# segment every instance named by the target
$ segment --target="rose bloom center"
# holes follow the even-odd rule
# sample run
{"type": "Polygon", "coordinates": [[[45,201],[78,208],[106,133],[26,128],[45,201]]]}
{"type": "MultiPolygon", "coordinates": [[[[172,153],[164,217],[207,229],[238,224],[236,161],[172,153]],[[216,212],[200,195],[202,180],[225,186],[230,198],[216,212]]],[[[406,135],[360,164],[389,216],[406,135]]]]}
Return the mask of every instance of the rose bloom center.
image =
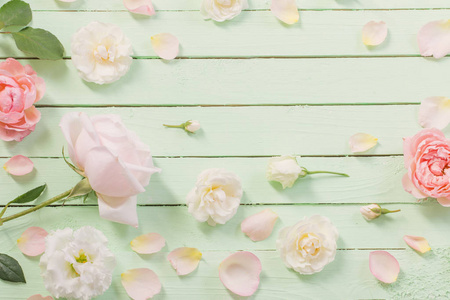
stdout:
{"type": "Polygon", "coordinates": [[[108,43],[104,43],[106,44],[100,44],[94,49],[94,53],[93,53],[96,60],[97,61],[102,63],[109,62],[114,62],[116,58],[116,50],[114,46],[115,45],[108,45],[108,43]]]}
{"type": "Polygon", "coordinates": [[[313,233],[306,233],[302,235],[297,239],[297,252],[303,256],[304,257],[311,257],[315,256],[320,252],[321,246],[320,239],[313,233]]]}
{"type": "Polygon", "coordinates": [[[21,89],[12,87],[10,86],[0,86],[0,88],[2,88],[0,92],[0,111],[4,113],[8,113],[12,111],[19,111],[23,110],[23,104],[21,100],[23,97],[23,92],[21,89]]]}

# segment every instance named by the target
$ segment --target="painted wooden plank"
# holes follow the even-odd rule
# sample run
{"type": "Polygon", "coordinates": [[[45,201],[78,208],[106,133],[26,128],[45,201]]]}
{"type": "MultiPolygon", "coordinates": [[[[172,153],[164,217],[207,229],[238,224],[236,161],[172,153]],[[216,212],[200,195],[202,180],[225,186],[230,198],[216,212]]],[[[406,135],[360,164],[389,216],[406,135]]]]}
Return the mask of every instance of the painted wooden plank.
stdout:
{"type": "MultiPolygon", "coordinates": [[[[280,184],[267,182],[265,176],[268,158],[158,158],[154,159],[155,164],[162,169],[162,173],[153,176],[150,185],[145,193],[139,196],[139,204],[185,204],[186,195],[193,187],[198,174],[205,169],[214,167],[227,169],[238,174],[241,179],[245,193],[241,203],[307,204],[328,203],[402,203],[413,203],[417,201],[402,189],[401,178],[406,171],[403,166],[403,157],[369,157],[365,158],[351,157],[320,157],[314,158],[306,157],[299,160],[303,166],[310,170],[329,170],[349,173],[350,179],[337,176],[318,175],[301,179],[293,188],[282,190],[280,184]]],[[[48,190],[41,199],[45,199],[63,192],[74,186],[80,180],[80,176],[68,168],[62,159],[52,159],[34,158],[35,170],[32,174],[22,177],[13,177],[4,172],[0,172],[0,187],[1,193],[0,204],[4,204],[26,191],[47,182],[48,190]]],[[[86,204],[96,204],[96,199],[92,199],[86,204]]],[[[4,164],[7,159],[1,158],[0,167],[4,164]]],[[[81,199],[77,201],[70,201],[70,203],[82,203],[81,199]]]]}
{"type": "MultiPolygon", "coordinates": [[[[185,57],[315,57],[340,56],[374,56],[419,55],[416,34],[423,25],[433,20],[446,19],[449,14],[447,10],[418,10],[416,11],[306,11],[301,13],[301,20],[298,25],[290,27],[284,26],[268,11],[245,11],[237,18],[224,24],[204,21],[198,12],[161,12],[154,18],[143,18],[135,17],[126,12],[34,12],[33,26],[48,29],[59,38],[66,49],[66,53],[70,56],[70,43],[72,35],[78,28],[87,24],[94,20],[102,22],[113,23],[121,27],[132,42],[135,56],[155,56],[150,43],[150,35],[168,31],[178,37],[182,46],[180,56],[185,57]],[[373,19],[382,19],[389,25],[389,38],[379,47],[366,47],[361,41],[361,30],[364,24],[373,19]]],[[[27,55],[17,50],[11,37],[2,35],[0,57],[16,56],[23,57],[27,55]]]]}
{"type": "Polygon", "coordinates": [[[119,81],[113,84],[101,86],[83,82],[79,77],[71,61],[60,61],[54,62],[34,60],[23,60],[24,64],[28,63],[47,81],[47,91],[45,97],[38,103],[42,105],[191,105],[254,104],[313,104],[358,103],[419,103],[424,99],[432,95],[450,95],[450,87],[446,73],[450,66],[450,59],[443,58],[438,62],[423,58],[348,58],[336,59],[328,58],[324,59],[244,59],[237,60],[221,59],[176,60],[168,63],[158,60],[135,60],[129,73],[119,81]]]}
{"type": "MultiPolygon", "coordinates": [[[[430,0],[426,1],[416,0],[395,0],[397,1],[381,0],[349,1],[319,0],[297,0],[297,4],[300,9],[407,9],[450,8],[447,0],[430,0]]],[[[63,3],[59,1],[33,0],[31,4],[33,9],[40,10],[125,10],[121,0],[103,0],[77,1],[73,3],[63,3]]],[[[201,1],[197,0],[152,0],[156,10],[199,10],[201,1]]],[[[270,6],[270,0],[249,0],[250,10],[257,9],[268,9],[270,6]]]]}
{"type": "Polygon", "coordinates": [[[289,154],[322,156],[327,155],[351,155],[348,143],[350,136],[358,132],[367,132],[379,138],[379,145],[362,155],[387,155],[403,153],[402,138],[413,135],[421,129],[417,121],[417,105],[400,105],[398,106],[292,106],[204,107],[89,108],[40,108],[42,120],[33,133],[21,142],[0,142],[0,156],[7,157],[18,154],[36,157],[61,157],[61,148],[66,143],[58,126],[62,116],[67,113],[76,111],[85,112],[91,115],[98,114],[119,114],[129,129],[136,131],[143,141],[149,145],[153,155],[160,156],[268,156],[289,154]],[[203,129],[193,136],[180,129],[165,128],[162,124],[179,124],[191,119],[198,120],[203,124],[203,129]]]}

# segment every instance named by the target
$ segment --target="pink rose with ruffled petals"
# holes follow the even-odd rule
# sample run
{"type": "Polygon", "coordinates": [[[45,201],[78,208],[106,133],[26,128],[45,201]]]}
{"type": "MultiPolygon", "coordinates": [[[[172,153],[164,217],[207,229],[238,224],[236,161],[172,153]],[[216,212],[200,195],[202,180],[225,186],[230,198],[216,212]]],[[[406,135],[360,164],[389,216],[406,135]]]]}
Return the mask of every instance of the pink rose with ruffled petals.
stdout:
{"type": "Polygon", "coordinates": [[[441,205],[446,206],[450,206],[450,140],[446,139],[443,133],[439,129],[425,129],[412,137],[404,138],[404,157],[405,167],[409,170],[402,180],[404,189],[418,199],[430,197],[436,198],[441,205]]]}
{"type": "Polygon", "coordinates": [[[34,130],[36,125],[40,119],[40,112],[35,108],[34,104],[41,99],[45,92],[45,83],[43,79],[37,76],[35,71],[29,65],[23,66],[16,60],[12,58],[9,58],[0,64],[0,138],[5,141],[20,141],[34,130]]]}
{"type": "Polygon", "coordinates": [[[145,191],[145,187],[149,184],[150,178],[153,173],[160,172],[159,168],[154,167],[149,147],[141,141],[135,133],[128,130],[117,115],[97,115],[89,118],[85,113],[74,113],[65,114],[59,124],[67,141],[70,158],[75,165],[88,180],[92,188],[97,193],[100,216],[111,221],[127,224],[138,227],[138,219],[136,210],[137,200],[137,195],[145,191]]]}

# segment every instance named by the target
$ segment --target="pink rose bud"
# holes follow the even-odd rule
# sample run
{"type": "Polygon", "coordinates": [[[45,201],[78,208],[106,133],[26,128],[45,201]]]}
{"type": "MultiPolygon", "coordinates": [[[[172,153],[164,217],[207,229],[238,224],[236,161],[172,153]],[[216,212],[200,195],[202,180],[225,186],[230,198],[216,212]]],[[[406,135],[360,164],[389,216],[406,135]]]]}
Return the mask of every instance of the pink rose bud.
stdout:
{"type": "Polygon", "coordinates": [[[360,209],[360,211],[364,218],[369,221],[379,217],[381,214],[381,207],[377,204],[370,204],[372,205],[362,206],[360,209]]]}
{"type": "Polygon", "coordinates": [[[189,132],[193,133],[197,131],[201,128],[200,122],[196,120],[192,120],[187,122],[186,123],[185,130],[189,132]]]}

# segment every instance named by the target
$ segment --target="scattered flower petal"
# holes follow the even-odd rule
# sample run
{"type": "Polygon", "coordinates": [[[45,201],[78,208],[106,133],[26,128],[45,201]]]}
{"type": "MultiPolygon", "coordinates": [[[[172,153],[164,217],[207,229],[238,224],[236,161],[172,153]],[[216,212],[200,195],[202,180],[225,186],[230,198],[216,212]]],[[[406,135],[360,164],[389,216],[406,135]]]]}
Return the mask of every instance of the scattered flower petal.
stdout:
{"type": "Polygon", "coordinates": [[[52,300],[54,299],[50,296],[43,297],[43,296],[39,294],[36,294],[31,296],[26,300],[52,300]]]}
{"type": "Polygon", "coordinates": [[[369,21],[363,28],[362,33],[362,39],[364,44],[369,46],[373,46],[380,45],[385,40],[387,36],[388,30],[386,23],[382,21],[378,22],[373,21],[369,21]]]}
{"type": "Polygon", "coordinates": [[[28,157],[20,155],[17,155],[12,157],[5,163],[3,167],[6,171],[12,175],[17,176],[22,176],[30,173],[33,171],[34,165],[33,163],[28,157]]]}
{"type": "Polygon", "coordinates": [[[258,213],[248,217],[241,223],[241,229],[251,240],[256,241],[261,241],[269,237],[273,230],[275,224],[278,218],[278,215],[270,209],[266,209],[258,213]]]}
{"type": "Polygon", "coordinates": [[[251,253],[246,251],[240,251],[232,254],[222,261],[219,267],[219,276],[221,281],[227,289],[236,294],[245,297],[250,296],[255,293],[259,286],[260,278],[259,278],[262,268],[261,263],[258,257],[251,253]]]}
{"type": "Polygon", "coordinates": [[[37,227],[30,227],[24,231],[21,236],[17,241],[17,244],[22,253],[29,256],[37,256],[41,254],[45,251],[45,239],[48,234],[43,228],[37,227]]]}
{"type": "Polygon", "coordinates": [[[425,253],[431,250],[431,248],[428,243],[428,242],[425,238],[417,236],[415,236],[405,235],[403,238],[404,240],[408,245],[409,246],[415,250],[421,253],[425,253]]]}
{"type": "Polygon", "coordinates": [[[151,298],[157,294],[161,292],[161,284],[158,277],[152,270],[145,268],[138,268],[129,270],[121,274],[121,280],[122,284],[130,298],[134,300],[145,300],[151,298]]]}
{"type": "Polygon", "coordinates": [[[420,52],[422,56],[434,56],[434,58],[438,59],[443,57],[450,53],[450,19],[446,20],[441,20],[430,22],[423,26],[420,30],[417,37],[420,52]]]}
{"type": "Polygon", "coordinates": [[[272,12],[278,19],[287,24],[293,24],[298,22],[299,18],[299,14],[297,6],[295,0],[272,0],[271,6],[271,10],[272,12]]]}
{"type": "Polygon", "coordinates": [[[444,129],[450,122],[450,98],[442,97],[429,97],[422,101],[419,112],[419,123],[422,127],[427,128],[431,128],[444,129]]]}
{"type": "Polygon", "coordinates": [[[176,249],[169,253],[167,258],[171,264],[173,268],[177,271],[177,275],[186,275],[194,271],[197,267],[202,257],[202,253],[198,249],[194,248],[185,247],[181,247],[176,249]]]}
{"type": "Polygon", "coordinates": [[[385,251],[372,251],[369,255],[369,267],[372,274],[379,280],[385,283],[392,283],[396,281],[400,270],[399,264],[396,258],[389,253],[385,251]]]}
{"type": "Polygon", "coordinates": [[[132,249],[136,252],[140,254],[150,254],[158,252],[165,246],[165,240],[162,236],[157,233],[150,233],[139,236],[130,242],[131,246],[132,249]]]}
{"type": "Polygon", "coordinates": [[[369,134],[363,133],[357,133],[350,138],[349,142],[351,150],[351,151],[355,153],[360,152],[364,152],[372,148],[377,144],[378,140],[378,139],[373,136],[369,134]]]}
{"type": "Polygon", "coordinates": [[[167,60],[171,60],[175,58],[178,54],[179,50],[179,42],[177,38],[173,35],[169,33],[160,33],[162,34],[157,34],[151,37],[151,43],[154,50],[158,56],[162,58],[167,60]]]}
{"type": "Polygon", "coordinates": [[[129,11],[133,13],[151,16],[156,14],[151,0],[123,0],[124,5],[129,11]]]}

